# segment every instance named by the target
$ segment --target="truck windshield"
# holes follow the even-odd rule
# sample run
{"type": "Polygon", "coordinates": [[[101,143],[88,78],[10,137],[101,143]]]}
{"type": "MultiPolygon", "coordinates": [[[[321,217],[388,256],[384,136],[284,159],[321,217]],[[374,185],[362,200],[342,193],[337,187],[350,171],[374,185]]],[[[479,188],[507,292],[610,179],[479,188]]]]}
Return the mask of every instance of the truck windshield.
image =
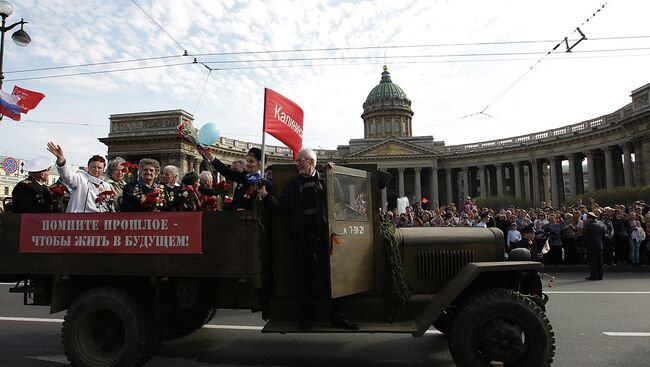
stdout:
{"type": "Polygon", "coordinates": [[[336,173],[334,176],[334,201],[335,213],[334,218],[338,221],[352,220],[359,221],[368,221],[368,214],[366,206],[367,201],[366,197],[367,189],[367,185],[366,178],[353,176],[344,174],[336,173]]]}

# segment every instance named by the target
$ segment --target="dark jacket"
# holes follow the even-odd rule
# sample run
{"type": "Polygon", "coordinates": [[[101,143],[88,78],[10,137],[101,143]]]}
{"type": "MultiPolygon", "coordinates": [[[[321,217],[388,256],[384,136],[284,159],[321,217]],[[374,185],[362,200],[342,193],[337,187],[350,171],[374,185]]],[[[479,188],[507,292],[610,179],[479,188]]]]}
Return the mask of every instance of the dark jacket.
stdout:
{"type": "Polygon", "coordinates": [[[181,192],[181,187],[176,185],[172,187],[168,186],[169,185],[164,185],[164,189],[166,205],[166,211],[177,211],[182,201],[181,192]]]}
{"type": "Polygon", "coordinates": [[[583,241],[584,247],[588,250],[603,250],[604,245],[606,242],[604,225],[600,224],[596,222],[593,222],[585,225],[583,233],[583,241]]]}
{"type": "Polygon", "coordinates": [[[124,187],[123,192],[123,197],[121,203],[121,211],[126,212],[142,212],[151,211],[151,208],[146,208],[142,203],[142,198],[153,191],[159,185],[155,183],[150,187],[147,187],[143,181],[135,182],[129,183],[124,187]]]}
{"type": "Polygon", "coordinates": [[[14,188],[12,192],[12,211],[15,213],[45,213],[52,212],[52,199],[48,187],[37,182],[31,178],[26,178],[18,183],[14,188]]]}
{"type": "Polygon", "coordinates": [[[214,168],[227,179],[236,183],[235,190],[233,196],[233,201],[230,207],[234,210],[241,209],[252,209],[254,196],[252,197],[246,197],[249,189],[257,183],[248,182],[252,180],[247,179],[247,172],[239,172],[234,170],[219,160],[215,158],[211,163],[214,168]]]}
{"type": "MultiPolygon", "coordinates": [[[[288,228],[291,241],[295,244],[302,244],[305,238],[305,230],[303,221],[302,186],[302,180],[299,175],[297,178],[288,182],[284,187],[281,196],[277,199],[270,194],[266,195],[264,199],[265,206],[271,210],[279,212],[287,217],[288,228]]],[[[317,171],[318,181],[316,186],[317,224],[316,232],[317,238],[323,241],[328,240],[327,213],[327,194],[324,176],[317,171]]]]}

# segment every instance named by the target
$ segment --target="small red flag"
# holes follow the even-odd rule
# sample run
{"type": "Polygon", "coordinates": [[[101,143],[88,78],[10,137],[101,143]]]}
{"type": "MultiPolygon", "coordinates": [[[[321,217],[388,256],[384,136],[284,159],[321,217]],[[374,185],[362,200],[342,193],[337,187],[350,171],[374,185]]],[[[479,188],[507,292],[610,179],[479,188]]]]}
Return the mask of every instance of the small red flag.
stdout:
{"type": "Polygon", "coordinates": [[[17,105],[20,107],[21,113],[26,113],[30,110],[34,109],[40,102],[45,96],[43,93],[32,91],[16,86],[15,85],[12,94],[19,98],[17,105]]]}
{"type": "Polygon", "coordinates": [[[304,115],[303,111],[297,104],[271,89],[265,88],[264,125],[264,132],[268,133],[276,138],[293,150],[293,158],[295,159],[302,146],[303,126],[303,119],[304,115]]]}

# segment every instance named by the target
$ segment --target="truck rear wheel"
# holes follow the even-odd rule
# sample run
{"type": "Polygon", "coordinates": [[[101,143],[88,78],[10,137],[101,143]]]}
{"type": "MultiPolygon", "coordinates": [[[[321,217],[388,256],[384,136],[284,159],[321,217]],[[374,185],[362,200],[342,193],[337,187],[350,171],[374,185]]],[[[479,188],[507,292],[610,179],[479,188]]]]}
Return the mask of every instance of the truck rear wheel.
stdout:
{"type": "Polygon", "coordinates": [[[157,339],[154,332],[153,323],[147,321],[140,303],[125,291],[115,288],[102,287],[92,289],[83,293],[72,303],[65,316],[62,331],[62,339],[64,351],[72,366],[79,367],[104,367],[123,366],[132,367],[139,366],[151,357],[157,339]]]}
{"type": "Polygon", "coordinates": [[[555,347],[555,340],[551,325],[543,311],[528,298],[514,291],[503,289],[496,289],[480,293],[467,303],[460,311],[454,323],[449,342],[451,355],[458,367],[493,366],[497,365],[507,367],[521,366],[532,367],[549,367],[553,360],[555,347]]]}

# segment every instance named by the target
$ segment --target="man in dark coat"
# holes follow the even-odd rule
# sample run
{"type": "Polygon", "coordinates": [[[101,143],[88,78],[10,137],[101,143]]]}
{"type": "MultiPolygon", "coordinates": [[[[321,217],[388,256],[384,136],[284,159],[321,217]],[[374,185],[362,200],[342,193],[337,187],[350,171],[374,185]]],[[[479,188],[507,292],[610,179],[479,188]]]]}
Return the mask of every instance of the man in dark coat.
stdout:
{"type": "Polygon", "coordinates": [[[52,199],[48,188],[49,172],[51,161],[45,157],[38,157],[28,162],[24,165],[23,169],[28,172],[29,177],[19,182],[14,188],[12,192],[12,211],[15,213],[47,213],[53,211],[52,199]]]}
{"type": "Polygon", "coordinates": [[[587,222],[584,228],[583,237],[583,242],[584,246],[587,251],[588,259],[590,270],[590,276],[585,278],[588,280],[602,280],[603,276],[603,250],[606,239],[606,230],[603,224],[596,221],[596,215],[592,212],[587,213],[587,222]]]}
{"type": "MultiPolygon", "coordinates": [[[[326,278],[329,274],[329,237],[327,209],[327,194],[325,178],[315,169],[316,163],[316,155],[311,149],[301,149],[297,155],[296,161],[300,175],[286,184],[281,195],[277,200],[268,193],[266,186],[260,186],[259,193],[262,197],[266,206],[273,210],[282,210],[286,212],[290,239],[293,246],[294,262],[296,273],[296,302],[299,325],[302,331],[310,331],[313,316],[312,293],[312,274],[315,266],[323,279],[318,280],[329,289],[329,283],[326,278]]],[[[357,325],[346,319],[342,311],[343,305],[341,298],[335,298],[330,301],[330,323],[334,326],[350,330],[358,329],[357,325]]]]}

